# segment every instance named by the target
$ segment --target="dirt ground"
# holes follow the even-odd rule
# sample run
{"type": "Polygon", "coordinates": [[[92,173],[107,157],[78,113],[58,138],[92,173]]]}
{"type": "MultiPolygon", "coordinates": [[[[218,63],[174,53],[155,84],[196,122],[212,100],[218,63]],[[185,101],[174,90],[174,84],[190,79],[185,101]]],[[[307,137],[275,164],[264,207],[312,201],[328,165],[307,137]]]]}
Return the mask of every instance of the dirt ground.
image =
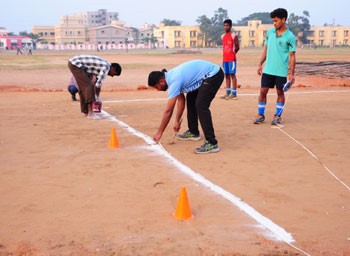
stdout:
{"type": "MultiPolygon", "coordinates": [[[[186,60],[201,58],[220,64],[220,52],[211,50],[202,54],[140,53],[100,53],[103,58],[121,63],[123,70],[121,77],[108,77],[102,89],[103,110],[115,118],[96,120],[81,117],[79,103],[71,101],[66,86],[70,76],[65,62],[77,52],[34,52],[34,56],[17,56],[6,53],[0,53],[0,112],[2,120],[0,124],[0,255],[241,255],[295,255],[350,256],[350,139],[349,135],[350,79],[329,79],[317,76],[298,76],[296,84],[287,95],[286,108],[283,115],[283,127],[273,129],[269,124],[274,113],[276,96],[274,89],[269,92],[265,124],[252,125],[256,113],[260,79],[255,72],[261,49],[243,49],[239,54],[238,78],[240,86],[238,101],[228,101],[216,98],[211,107],[215,129],[221,150],[218,154],[196,155],[191,151],[202,143],[177,141],[172,145],[168,143],[172,136],[172,120],[161,141],[165,151],[141,138],[154,135],[159,125],[166,102],[166,93],[153,90],[137,90],[138,85],[146,85],[148,73],[153,70],[168,69],[186,60]],[[238,198],[291,235],[295,241],[289,244],[276,238],[275,233],[268,230],[217,191],[193,178],[166,156],[166,152],[195,173],[238,198]],[[181,186],[186,187],[193,215],[193,219],[182,221],[175,219],[174,215],[181,186]],[[112,127],[116,130],[121,147],[116,149],[108,148],[112,127]],[[139,132],[139,137],[132,129],[139,132]]],[[[318,52],[319,58],[315,59],[315,52],[300,50],[296,55],[302,61],[345,61],[350,58],[350,53],[331,54],[327,51],[318,52]]],[[[182,131],[186,130],[188,122],[184,119],[182,131]]],[[[223,87],[218,94],[224,93],[223,87]]]]}

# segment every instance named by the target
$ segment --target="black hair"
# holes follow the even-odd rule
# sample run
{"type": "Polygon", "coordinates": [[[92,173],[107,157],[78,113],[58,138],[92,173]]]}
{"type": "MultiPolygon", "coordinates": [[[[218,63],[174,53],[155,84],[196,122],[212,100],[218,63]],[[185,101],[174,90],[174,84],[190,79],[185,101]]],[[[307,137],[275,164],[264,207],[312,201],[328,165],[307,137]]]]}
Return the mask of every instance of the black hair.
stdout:
{"type": "Polygon", "coordinates": [[[229,24],[232,28],[232,20],[231,19],[227,19],[225,20],[224,20],[223,24],[229,24]]]}
{"type": "Polygon", "coordinates": [[[167,72],[167,70],[165,69],[160,70],[162,71],[153,71],[149,74],[148,81],[148,85],[153,87],[154,86],[159,82],[159,80],[165,76],[165,72],[167,72]]]}
{"type": "Polygon", "coordinates": [[[111,67],[115,68],[116,75],[119,76],[120,76],[122,70],[121,66],[117,63],[111,63],[111,67]]]}
{"type": "Polygon", "coordinates": [[[288,14],[287,10],[283,8],[280,8],[276,9],[270,13],[270,17],[273,18],[277,17],[281,19],[284,18],[287,20],[288,14]]]}

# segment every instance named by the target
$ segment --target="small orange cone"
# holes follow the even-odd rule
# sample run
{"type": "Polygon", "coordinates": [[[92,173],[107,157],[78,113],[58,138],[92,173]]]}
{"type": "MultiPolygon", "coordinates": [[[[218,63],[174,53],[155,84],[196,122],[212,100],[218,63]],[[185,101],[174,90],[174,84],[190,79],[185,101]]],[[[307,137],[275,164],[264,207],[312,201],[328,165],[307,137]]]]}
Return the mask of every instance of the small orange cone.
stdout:
{"type": "Polygon", "coordinates": [[[177,208],[176,207],[175,217],[180,220],[185,220],[193,217],[188,199],[187,193],[185,187],[182,187],[178,201],[177,208]]]}
{"type": "Polygon", "coordinates": [[[112,128],[111,133],[109,145],[109,148],[119,148],[120,146],[119,141],[116,134],[115,128],[112,128]]]}

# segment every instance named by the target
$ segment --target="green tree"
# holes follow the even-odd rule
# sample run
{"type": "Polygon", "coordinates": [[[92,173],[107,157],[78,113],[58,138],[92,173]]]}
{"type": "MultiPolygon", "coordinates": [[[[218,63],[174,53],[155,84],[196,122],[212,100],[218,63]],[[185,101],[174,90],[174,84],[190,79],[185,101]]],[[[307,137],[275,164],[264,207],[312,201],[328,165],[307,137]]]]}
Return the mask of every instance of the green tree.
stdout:
{"type": "Polygon", "coordinates": [[[218,10],[214,12],[214,16],[211,18],[209,18],[205,15],[198,17],[196,21],[199,25],[202,34],[202,38],[206,39],[205,40],[204,46],[208,47],[213,46],[217,46],[215,45],[221,44],[221,35],[223,32],[223,21],[228,18],[228,11],[222,8],[218,8],[218,10]]]}
{"type": "Polygon", "coordinates": [[[198,19],[196,20],[199,25],[201,31],[202,47],[206,47],[207,46],[207,42],[211,40],[211,31],[212,25],[211,20],[205,15],[201,15],[203,16],[198,17],[198,19]]]}
{"type": "Polygon", "coordinates": [[[250,16],[245,17],[240,20],[239,20],[233,25],[243,26],[247,26],[249,20],[261,20],[262,22],[262,24],[271,24],[272,22],[271,23],[270,13],[268,12],[258,12],[260,13],[255,13],[248,15],[250,16]]]}
{"type": "Polygon", "coordinates": [[[221,45],[222,43],[221,36],[223,33],[223,24],[224,20],[228,18],[228,14],[227,10],[223,9],[224,8],[219,8],[218,10],[214,12],[214,17],[211,18],[212,24],[213,25],[212,32],[213,42],[217,45],[221,45]]]}
{"type": "Polygon", "coordinates": [[[180,26],[182,22],[180,21],[167,19],[163,19],[161,22],[162,24],[163,22],[165,26],[180,26]]]}
{"type": "Polygon", "coordinates": [[[46,43],[48,42],[44,39],[42,39],[40,35],[36,34],[33,34],[31,31],[30,33],[26,31],[20,31],[19,34],[21,36],[26,36],[30,37],[33,43],[34,47],[35,48],[36,48],[36,44],[39,43],[46,43]]]}
{"type": "Polygon", "coordinates": [[[308,32],[310,28],[309,17],[310,17],[309,12],[304,10],[302,16],[295,15],[294,13],[291,13],[287,21],[287,24],[289,28],[298,39],[303,43],[307,43],[307,32],[308,32]]]}
{"type": "Polygon", "coordinates": [[[153,35],[149,37],[144,37],[142,40],[143,43],[146,44],[150,45],[152,47],[150,48],[155,48],[155,45],[158,41],[158,39],[153,35]]]}

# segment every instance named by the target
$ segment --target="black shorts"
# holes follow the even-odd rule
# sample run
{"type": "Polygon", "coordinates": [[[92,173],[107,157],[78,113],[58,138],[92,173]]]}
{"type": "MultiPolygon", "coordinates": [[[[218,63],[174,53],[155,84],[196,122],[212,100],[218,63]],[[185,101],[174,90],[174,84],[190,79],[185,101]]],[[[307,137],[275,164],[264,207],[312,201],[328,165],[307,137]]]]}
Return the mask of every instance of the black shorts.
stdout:
{"type": "Polygon", "coordinates": [[[264,73],[262,74],[261,83],[261,87],[264,88],[274,88],[275,84],[277,89],[282,90],[284,85],[287,81],[287,77],[282,77],[273,75],[269,75],[269,74],[264,73]]]}

